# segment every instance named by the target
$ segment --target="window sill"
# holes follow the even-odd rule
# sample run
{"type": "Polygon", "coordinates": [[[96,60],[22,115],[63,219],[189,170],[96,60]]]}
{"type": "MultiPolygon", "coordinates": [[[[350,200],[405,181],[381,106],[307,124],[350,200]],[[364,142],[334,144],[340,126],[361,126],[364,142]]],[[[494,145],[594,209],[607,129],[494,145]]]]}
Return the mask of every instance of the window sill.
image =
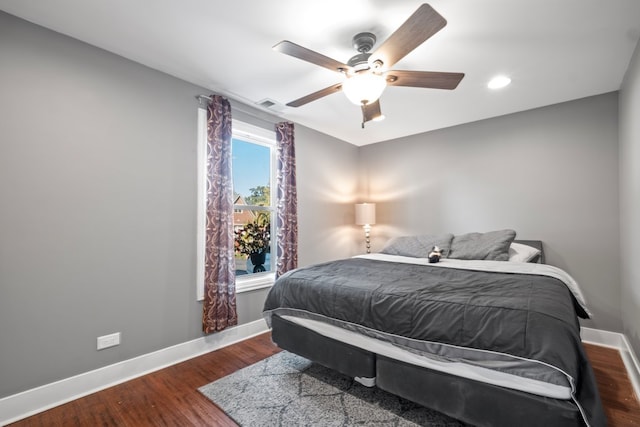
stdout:
{"type": "Polygon", "coordinates": [[[236,293],[242,293],[270,287],[274,284],[275,280],[275,273],[267,273],[256,275],[259,277],[236,277],[236,293]]]}
{"type": "MultiPolygon", "coordinates": [[[[252,291],[270,287],[274,284],[275,280],[275,273],[264,273],[266,274],[261,274],[256,277],[248,277],[236,278],[236,294],[238,294],[252,291]]],[[[204,301],[204,289],[201,296],[200,293],[197,297],[197,301],[204,301]]]]}

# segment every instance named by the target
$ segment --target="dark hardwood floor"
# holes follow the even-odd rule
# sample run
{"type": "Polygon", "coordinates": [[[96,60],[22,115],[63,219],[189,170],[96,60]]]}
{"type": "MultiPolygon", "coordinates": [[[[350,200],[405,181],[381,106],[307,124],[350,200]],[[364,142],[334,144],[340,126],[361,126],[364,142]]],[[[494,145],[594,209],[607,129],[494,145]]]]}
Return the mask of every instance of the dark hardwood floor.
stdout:
{"type": "MultiPolygon", "coordinates": [[[[93,394],[12,424],[12,426],[218,426],[235,426],[234,422],[205,397],[198,392],[197,388],[278,352],[278,348],[272,343],[268,333],[198,357],[93,394]]],[[[591,345],[585,345],[589,357],[592,363],[610,426],[640,426],[640,404],[635,396],[618,350],[591,345]]]]}
{"type": "Polygon", "coordinates": [[[600,394],[608,421],[608,426],[640,426],[640,406],[639,397],[635,395],[634,390],[619,352],[614,349],[594,345],[584,344],[585,348],[595,374],[600,394]]]}

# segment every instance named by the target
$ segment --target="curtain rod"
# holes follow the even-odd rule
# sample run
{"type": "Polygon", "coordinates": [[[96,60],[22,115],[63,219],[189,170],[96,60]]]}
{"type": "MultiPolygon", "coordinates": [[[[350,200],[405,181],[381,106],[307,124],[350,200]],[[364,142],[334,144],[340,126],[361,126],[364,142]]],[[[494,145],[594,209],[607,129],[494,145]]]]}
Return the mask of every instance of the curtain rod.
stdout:
{"type": "Polygon", "coordinates": [[[204,99],[210,101],[213,99],[211,97],[206,95],[203,95],[199,94],[201,95],[196,95],[195,98],[199,100],[197,101],[202,101],[204,99]]]}
{"type": "MultiPolygon", "coordinates": [[[[274,116],[270,113],[264,112],[258,109],[255,109],[240,102],[226,96],[222,95],[228,98],[231,103],[232,109],[244,114],[248,115],[269,125],[269,128],[281,120],[281,119],[276,116],[274,116]]],[[[211,102],[212,97],[207,95],[199,94],[195,96],[198,101],[201,106],[204,101],[211,102]]]]}

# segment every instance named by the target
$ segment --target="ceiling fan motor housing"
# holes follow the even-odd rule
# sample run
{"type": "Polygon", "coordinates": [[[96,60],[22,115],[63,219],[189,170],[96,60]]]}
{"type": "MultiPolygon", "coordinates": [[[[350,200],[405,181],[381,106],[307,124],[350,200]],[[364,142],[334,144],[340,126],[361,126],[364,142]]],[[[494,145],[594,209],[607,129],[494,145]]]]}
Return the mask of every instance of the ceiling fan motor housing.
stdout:
{"type": "Polygon", "coordinates": [[[346,65],[351,66],[355,72],[368,69],[369,65],[368,60],[371,55],[370,53],[360,53],[350,58],[346,65]]]}
{"type": "Polygon", "coordinates": [[[356,72],[370,68],[368,60],[371,55],[369,52],[372,48],[376,41],[375,35],[369,32],[363,32],[355,35],[352,40],[353,46],[359,53],[350,58],[347,63],[356,72]]]}

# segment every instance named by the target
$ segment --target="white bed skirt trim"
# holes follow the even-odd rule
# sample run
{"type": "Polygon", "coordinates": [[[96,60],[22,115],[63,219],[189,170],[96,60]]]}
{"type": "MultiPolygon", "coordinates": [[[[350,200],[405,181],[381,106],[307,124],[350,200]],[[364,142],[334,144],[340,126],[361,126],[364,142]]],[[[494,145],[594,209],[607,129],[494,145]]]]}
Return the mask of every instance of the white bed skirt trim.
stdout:
{"type": "Polygon", "coordinates": [[[623,361],[629,376],[636,396],[640,398],[640,364],[638,359],[627,339],[624,334],[602,330],[589,328],[585,327],[581,327],[581,337],[583,342],[609,347],[619,350],[623,361]]]}
{"type": "MultiPolygon", "coordinates": [[[[321,335],[386,357],[413,365],[426,368],[485,383],[530,393],[546,397],[567,400],[572,399],[572,390],[568,379],[565,385],[552,384],[530,378],[518,376],[501,371],[465,363],[453,361],[445,361],[440,359],[425,357],[403,349],[393,343],[370,337],[320,321],[289,315],[279,315],[284,319],[316,332],[321,335]]],[[[531,359],[517,358],[521,360],[529,360],[531,359]]],[[[493,352],[486,352],[487,355],[493,352]]]]}
{"type": "Polygon", "coordinates": [[[120,362],[9,396],[0,399],[0,425],[8,424],[79,398],[138,377],[244,340],[268,331],[268,328],[263,318],[252,322],[229,328],[223,331],[120,362]]]}

